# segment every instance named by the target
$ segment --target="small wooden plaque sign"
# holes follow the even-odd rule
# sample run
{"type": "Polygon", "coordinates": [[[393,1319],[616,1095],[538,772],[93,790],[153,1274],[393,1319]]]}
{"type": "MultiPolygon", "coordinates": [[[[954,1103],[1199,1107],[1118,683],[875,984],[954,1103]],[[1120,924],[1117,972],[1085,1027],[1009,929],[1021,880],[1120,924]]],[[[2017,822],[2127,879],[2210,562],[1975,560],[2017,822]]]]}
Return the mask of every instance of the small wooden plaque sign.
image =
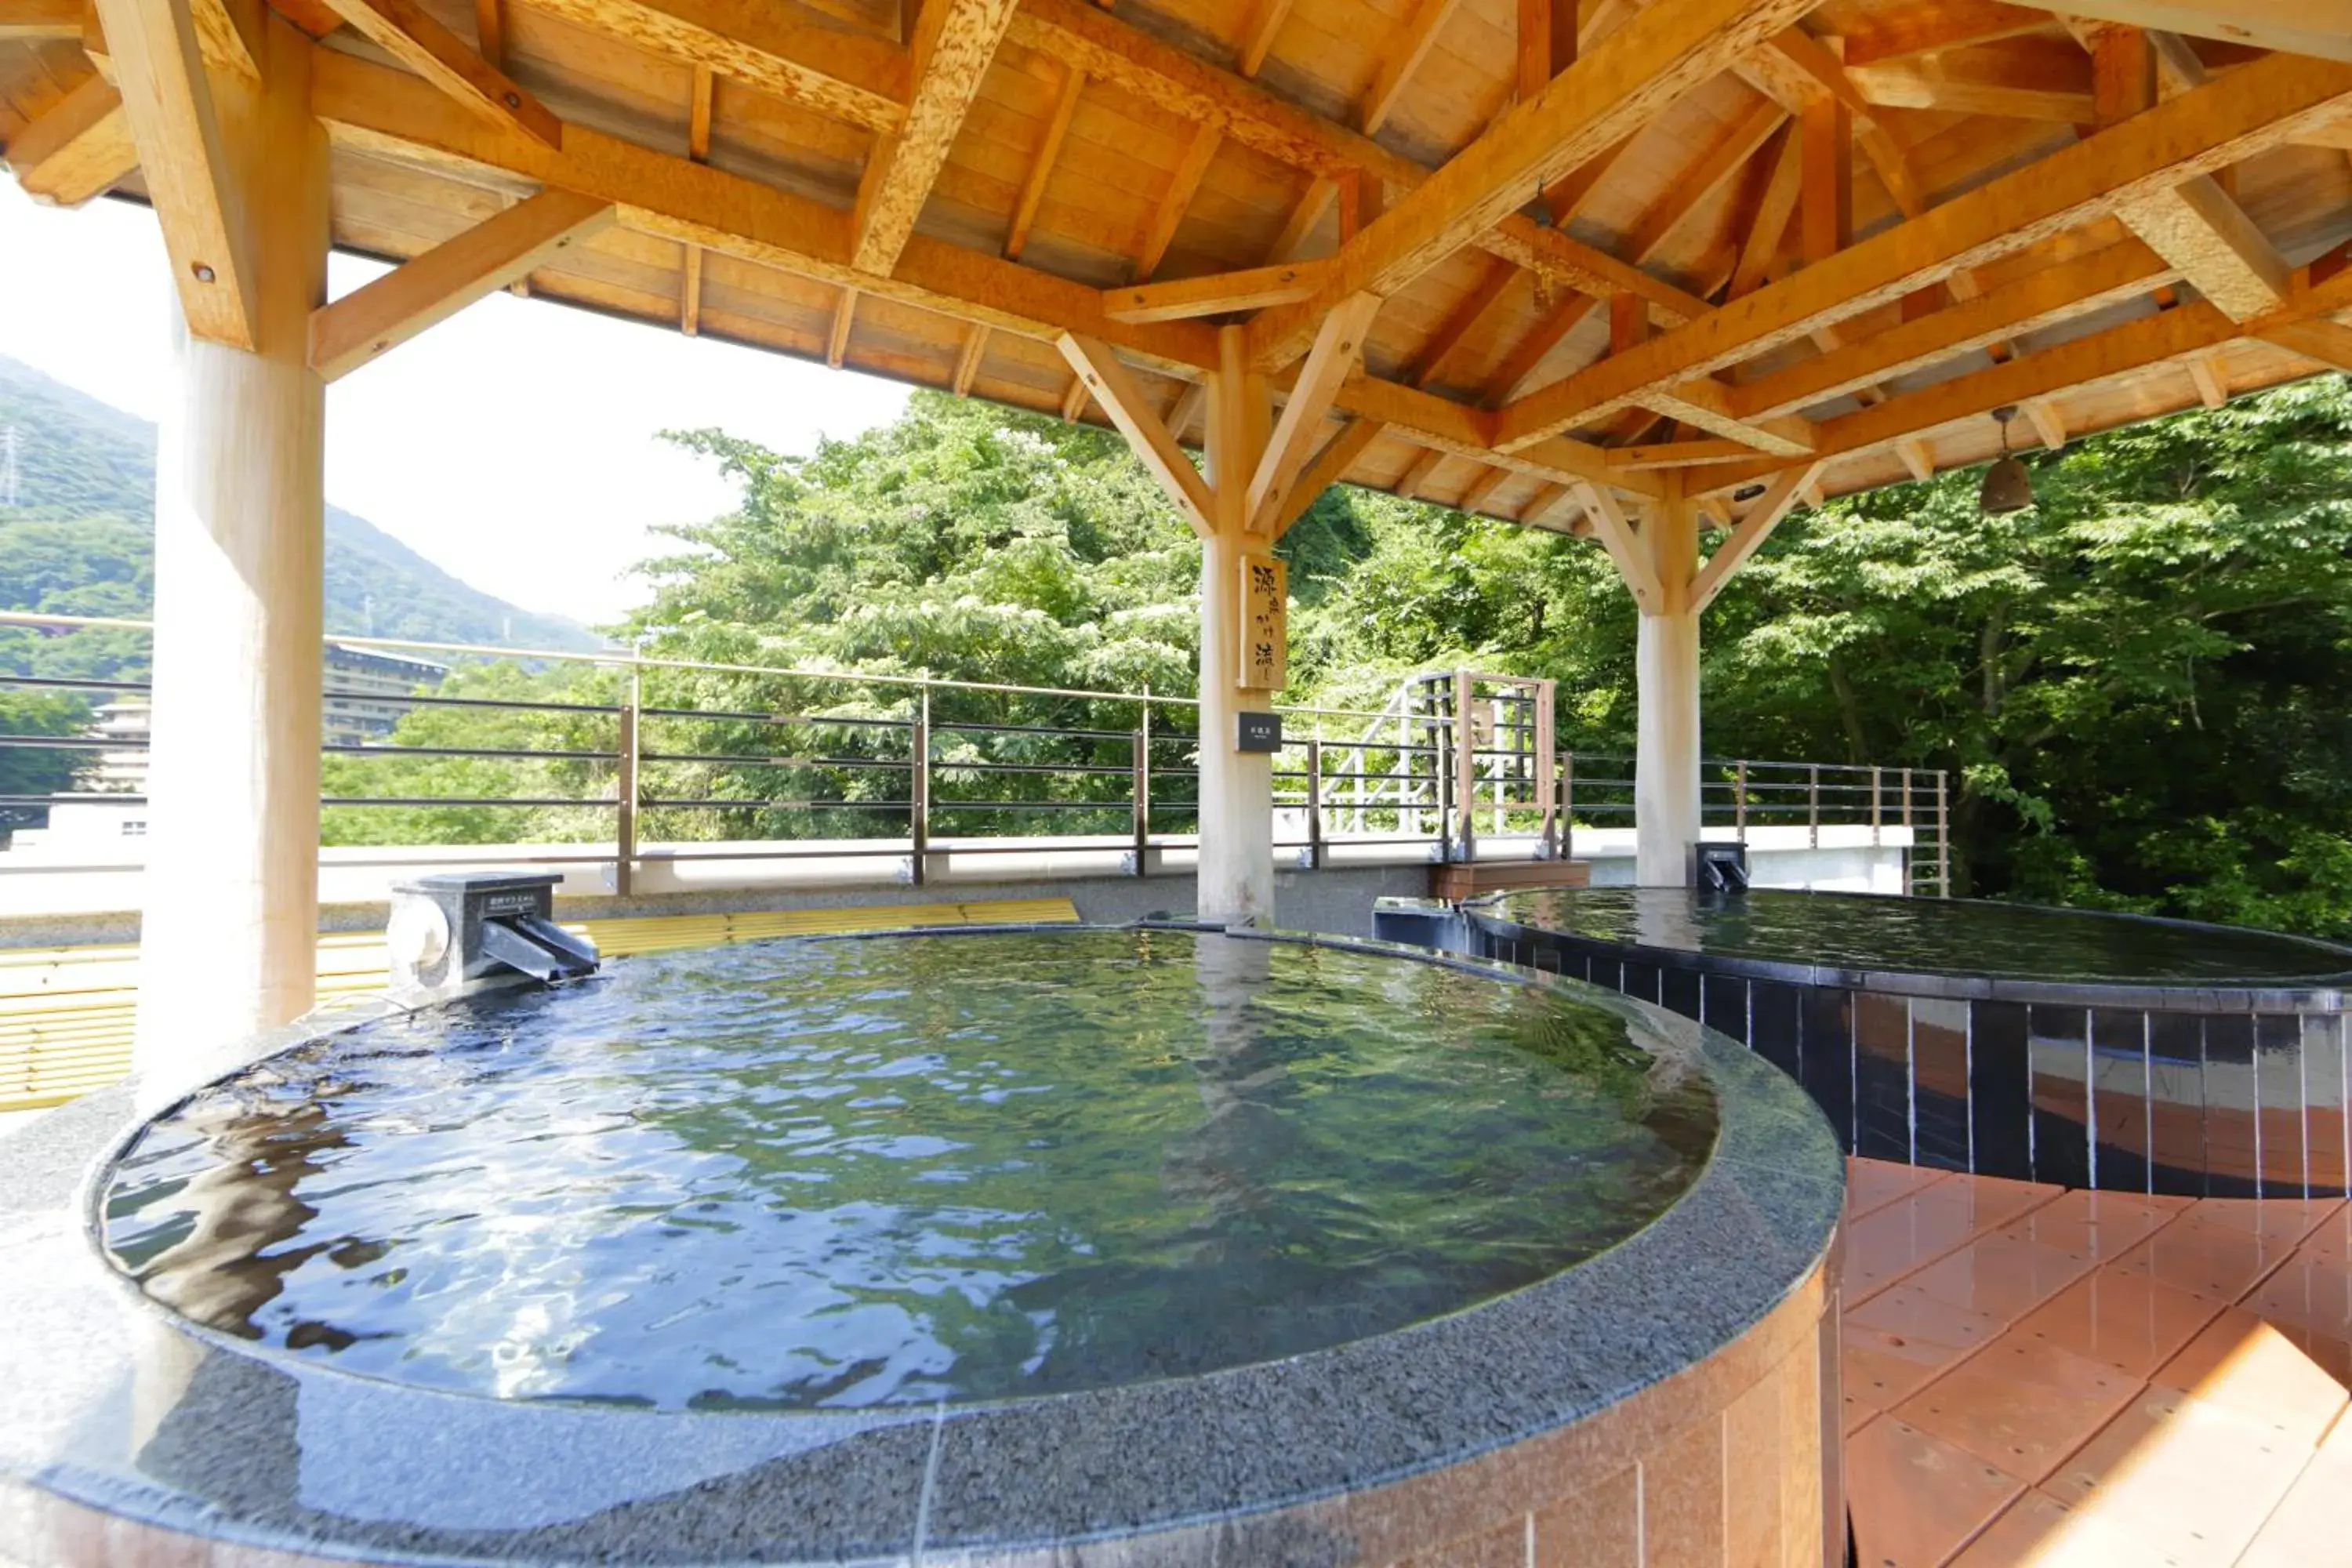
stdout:
{"type": "Polygon", "coordinates": [[[1267,554],[1245,554],[1241,557],[1241,640],[1236,682],[1242,689],[1279,690],[1286,681],[1287,613],[1286,606],[1286,563],[1267,554]]]}

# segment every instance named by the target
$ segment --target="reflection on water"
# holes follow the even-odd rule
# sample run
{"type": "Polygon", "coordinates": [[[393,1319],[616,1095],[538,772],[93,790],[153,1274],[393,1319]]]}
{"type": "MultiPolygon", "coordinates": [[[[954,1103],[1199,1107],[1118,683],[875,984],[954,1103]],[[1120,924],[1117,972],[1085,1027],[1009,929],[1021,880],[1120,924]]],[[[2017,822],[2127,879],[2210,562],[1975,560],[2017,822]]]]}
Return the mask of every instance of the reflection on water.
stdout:
{"type": "Polygon", "coordinates": [[[2157,921],[1987,902],[1760,890],[1727,898],[1675,889],[1603,889],[1507,895],[1498,911],[1511,921],[1607,942],[1865,971],[1968,974],[2029,980],[2168,984],[2343,982],[2352,978],[2352,950],[2296,937],[2249,930],[2185,928],[2157,921]]]}
{"type": "Polygon", "coordinates": [[[1552,994],[1381,956],[1161,931],[756,944],[624,961],[591,985],[482,1000],[358,1030],[272,1060],[156,1123],[110,1173],[107,1244],[149,1294],[202,1322],[368,1374],[466,1392],[705,1408],[842,1406],[1033,1394],[1200,1372],[1303,1352],[1397,1328],[1532,1282],[1633,1234],[1685,1191],[1714,1142],[1714,1103],[1703,1082],[1639,1049],[1616,1014],[1552,994]]]}

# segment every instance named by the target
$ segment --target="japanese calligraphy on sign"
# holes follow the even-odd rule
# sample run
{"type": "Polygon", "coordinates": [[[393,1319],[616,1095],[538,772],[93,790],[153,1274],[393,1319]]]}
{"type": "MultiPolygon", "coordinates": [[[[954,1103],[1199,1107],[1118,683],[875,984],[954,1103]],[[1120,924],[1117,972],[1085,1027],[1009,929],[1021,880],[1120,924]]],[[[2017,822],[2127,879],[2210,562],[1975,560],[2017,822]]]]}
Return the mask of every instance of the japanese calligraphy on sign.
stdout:
{"type": "Polygon", "coordinates": [[[1240,559],[1242,608],[1237,686],[1246,689],[1278,690],[1286,681],[1287,613],[1286,601],[1286,563],[1270,555],[1244,554],[1240,559]]]}

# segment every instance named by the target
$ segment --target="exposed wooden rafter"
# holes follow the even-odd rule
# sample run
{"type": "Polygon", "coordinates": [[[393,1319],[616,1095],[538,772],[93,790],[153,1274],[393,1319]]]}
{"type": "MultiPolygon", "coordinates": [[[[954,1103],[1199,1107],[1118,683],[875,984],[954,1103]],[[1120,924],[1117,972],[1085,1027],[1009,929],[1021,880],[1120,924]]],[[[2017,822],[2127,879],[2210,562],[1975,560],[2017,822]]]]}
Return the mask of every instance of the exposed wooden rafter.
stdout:
{"type": "Polygon", "coordinates": [[[852,220],[853,264],[860,272],[887,276],[896,267],[1014,12],[1013,0],[931,0],[922,7],[910,53],[911,95],[904,123],[879,141],[860,181],[852,220]]]}
{"type": "Polygon", "coordinates": [[[103,194],[137,168],[137,152],[119,89],[93,74],[9,141],[6,163],[26,195],[46,205],[75,206],[103,194]]]}
{"type": "Polygon", "coordinates": [[[562,124],[552,112],[413,0],[325,0],[352,27],[496,128],[518,132],[551,148],[561,145],[562,124]]]}
{"type": "Polygon", "coordinates": [[[2272,56],[1892,228],[1748,298],[1738,310],[1699,319],[1504,409],[1497,434],[1503,445],[1512,447],[1646,400],[1657,387],[1723,368],[2108,213],[2126,203],[2233,163],[2289,138],[2301,125],[2332,120],[2352,109],[2352,68],[2289,56],[2272,56]]]}
{"type": "Polygon", "coordinates": [[[1017,200],[1003,253],[1009,259],[1017,259],[1024,248],[1046,185],[1050,178],[1086,82],[1084,71],[1067,65],[1060,67],[1061,75],[1052,111],[1017,200]]]}
{"type": "Polygon", "coordinates": [[[311,367],[321,378],[331,382],[372,361],[614,222],[613,204],[566,191],[548,190],[502,212],[311,314],[310,356],[311,367]]]}

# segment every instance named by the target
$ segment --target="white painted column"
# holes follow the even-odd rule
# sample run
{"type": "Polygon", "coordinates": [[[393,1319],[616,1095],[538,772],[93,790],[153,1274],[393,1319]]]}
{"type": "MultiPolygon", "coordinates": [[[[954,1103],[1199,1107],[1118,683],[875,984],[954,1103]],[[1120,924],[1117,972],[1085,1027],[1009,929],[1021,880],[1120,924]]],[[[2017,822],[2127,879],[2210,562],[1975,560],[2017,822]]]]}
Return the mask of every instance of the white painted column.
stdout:
{"type": "Polygon", "coordinates": [[[254,278],[257,353],[181,338],[181,399],[161,428],[156,499],[154,691],[137,1063],[147,1070],[304,1014],[315,1002],[322,611],[323,386],[306,363],[310,312],[324,300],[328,222],[327,141],[309,110],[308,43],[267,12],[266,87],[240,91],[223,74],[213,79],[230,176],[243,191],[254,278]]]}
{"type": "Polygon", "coordinates": [[[1675,497],[1654,505],[1642,528],[1642,542],[1663,590],[1663,603],[1641,615],[1637,649],[1638,726],[1635,796],[1637,884],[1646,887],[1687,887],[1691,883],[1701,824],[1699,660],[1699,613],[1692,606],[1690,588],[1696,570],[1697,517],[1689,503],[1675,497]]]}
{"type": "Polygon", "coordinates": [[[1213,534],[1203,542],[1201,600],[1200,707],[1200,838],[1195,909],[1202,921],[1270,926],[1275,922],[1272,756],[1238,751],[1238,716],[1242,711],[1270,710],[1275,693],[1236,685],[1241,662],[1242,604],[1241,558],[1254,547],[1247,531],[1247,488],[1268,436],[1271,407],[1265,378],[1245,369],[1240,328],[1226,327],[1220,330],[1220,372],[1212,381],[1208,436],[1209,479],[1216,503],[1213,534]]]}

